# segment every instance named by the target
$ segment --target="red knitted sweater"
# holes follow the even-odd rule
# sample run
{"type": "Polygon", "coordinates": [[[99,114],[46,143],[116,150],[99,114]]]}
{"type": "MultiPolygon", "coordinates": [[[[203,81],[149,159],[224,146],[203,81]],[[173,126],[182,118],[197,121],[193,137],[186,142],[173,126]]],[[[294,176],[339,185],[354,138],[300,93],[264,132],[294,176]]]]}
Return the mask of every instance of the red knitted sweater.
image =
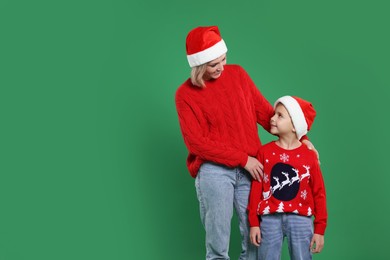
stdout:
{"type": "Polygon", "coordinates": [[[175,99],[182,134],[189,153],[187,160],[187,166],[192,177],[196,177],[201,164],[206,161],[215,162],[230,167],[245,166],[248,156],[257,156],[261,143],[258,135],[257,122],[269,132],[270,127],[269,122],[274,112],[273,108],[256,87],[254,83],[242,67],[235,65],[225,65],[224,70],[220,77],[215,80],[206,81],[206,88],[194,87],[189,79],[178,88],[175,99]]]}
{"type": "Polygon", "coordinates": [[[327,224],[326,193],[323,179],[316,154],[305,145],[299,147],[291,150],[287,150],[280,147],[274,142],[270,142],[262,147],[259,157],[260,162],[264,164],[264,176],[261,182],[253,180],[250,195],[248,207],[249,212],[248,215],[250,226],[261,226],[257,215],[265,215],[279,213],[293,213],[304,216],[310,216],[314,215],[314,233],[324,235],[327,224]]]}

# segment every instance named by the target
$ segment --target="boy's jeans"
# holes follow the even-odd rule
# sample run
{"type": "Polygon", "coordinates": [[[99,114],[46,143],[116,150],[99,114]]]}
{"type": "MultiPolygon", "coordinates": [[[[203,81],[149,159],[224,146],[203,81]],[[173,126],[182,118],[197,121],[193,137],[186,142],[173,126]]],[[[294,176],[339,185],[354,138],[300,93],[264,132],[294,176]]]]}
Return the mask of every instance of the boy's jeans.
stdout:
{"type": "Polygon", "coordinates": [[[279,260],[281,257],[282,246],[284,237],[287,237],[290,256],[290,259],[295,260],[303,260],[312,259],[312,255],[310,251],[310,244],[313,234],[313,226],[311,217],[302,216],[294,214],[284,213],[281,214],[261,215],[261,224],[260,228],[261,232],[261,241],[258,253],[259,255],[259,259],[274,260],[279,260]]]}
{"type": "Polygon", "coordinates": [[[233,207],[235,208],[239,221],[240,232],[242,237],[242,250],[239,260],[255,260],[257,257],[257,248],[249,243],[249,224],[247,218],[247,207],[252,178],[246,170],[240,167],[234,168],[229,168],[222,165],[207,162],[202,164],[195,181],[197,195],[200,205],[200,212],[201,220],[206,232],[206,260],[217,259],[230,259],[228,254],[230,237],[231,224],[231,220],[233,213],[233,207]]]}

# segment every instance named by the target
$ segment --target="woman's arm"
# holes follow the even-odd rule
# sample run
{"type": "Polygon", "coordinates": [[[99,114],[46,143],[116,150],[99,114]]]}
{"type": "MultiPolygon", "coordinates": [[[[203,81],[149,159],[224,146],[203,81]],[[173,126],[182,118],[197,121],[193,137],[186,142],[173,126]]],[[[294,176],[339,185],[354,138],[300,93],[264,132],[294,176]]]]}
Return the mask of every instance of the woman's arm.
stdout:
{"type": "Polygon", "coordinates": [[[274,110],[272,105],[268,101],[262,94],[256,86],[254,82],[243,68],[241,68],[242,81],[247,85],[251,93],[250,94],[252,95],[255,109],[257,123],[261,125],[265,130],[269,132],[270,130],[270,120],[271,118],[274,114],[274,110]]]}
{"type": "Polygon", "coordinates": [[[248,160],[248,154],[228,146],[212,140],[203,134],[204,132],[196,114],[196,105],[191,105],[183,98],[179,95],[176,95],[176,106],[179,119],[179,122],[184,141],[190,153],[194,154],[207,161],[210,161],[225,165],[229,167],[234,167],[238,166],[245,167],[248,160]]]}

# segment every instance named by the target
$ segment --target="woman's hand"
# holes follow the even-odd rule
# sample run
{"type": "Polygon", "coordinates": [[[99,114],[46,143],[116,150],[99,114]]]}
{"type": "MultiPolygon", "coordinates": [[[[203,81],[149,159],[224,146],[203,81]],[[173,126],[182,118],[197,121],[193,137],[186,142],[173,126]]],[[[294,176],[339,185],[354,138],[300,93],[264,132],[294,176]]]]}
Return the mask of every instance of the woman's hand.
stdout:
{"type": "Polygon", "coordinates": [[[252,244],[256,246],[260,246],[261,240],[261,236],[260,227],[251,227],[250,230],[250,240],[252,244]]]}
{"type": "Polygon", "coordinates": [[[320,253],[322,250],[324,246],[324,235],[314,234],[310,244],[310,249],[312,253],[320,253]]]}
{"type": "Polygon", "coordinates": [[[260,181],[263,176],[263,166],[256,158],[249,156],[246,164],[244,168],[248,171],[255,180],[260,181]]]}
{"type": "Polygon", "coordinates": [[[309,140],[306,139],[301,142],[303,143],[307,146],[309,150],[313,150],[316,154],[317,156],[318,162],[320,162],[319,158],[319,154],[315,147],[314,146],[309,140]]]}

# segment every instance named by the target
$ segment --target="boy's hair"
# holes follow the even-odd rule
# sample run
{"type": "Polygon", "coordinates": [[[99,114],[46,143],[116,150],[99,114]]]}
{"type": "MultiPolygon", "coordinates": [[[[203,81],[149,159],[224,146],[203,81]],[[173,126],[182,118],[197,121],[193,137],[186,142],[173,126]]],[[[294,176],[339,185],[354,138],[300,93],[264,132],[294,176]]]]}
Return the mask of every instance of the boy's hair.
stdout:
{"type": "Polygon", "coordinates": [[[283,104],[290,115],[293,124],[296,131],[297,136],[300,140],[310,129],[316,115],[316,111],[311,103],[305,100],[298,97],[292,96],[283,96],[277,100],[274,104],[274,109],[279,104],[283,104]]]}

